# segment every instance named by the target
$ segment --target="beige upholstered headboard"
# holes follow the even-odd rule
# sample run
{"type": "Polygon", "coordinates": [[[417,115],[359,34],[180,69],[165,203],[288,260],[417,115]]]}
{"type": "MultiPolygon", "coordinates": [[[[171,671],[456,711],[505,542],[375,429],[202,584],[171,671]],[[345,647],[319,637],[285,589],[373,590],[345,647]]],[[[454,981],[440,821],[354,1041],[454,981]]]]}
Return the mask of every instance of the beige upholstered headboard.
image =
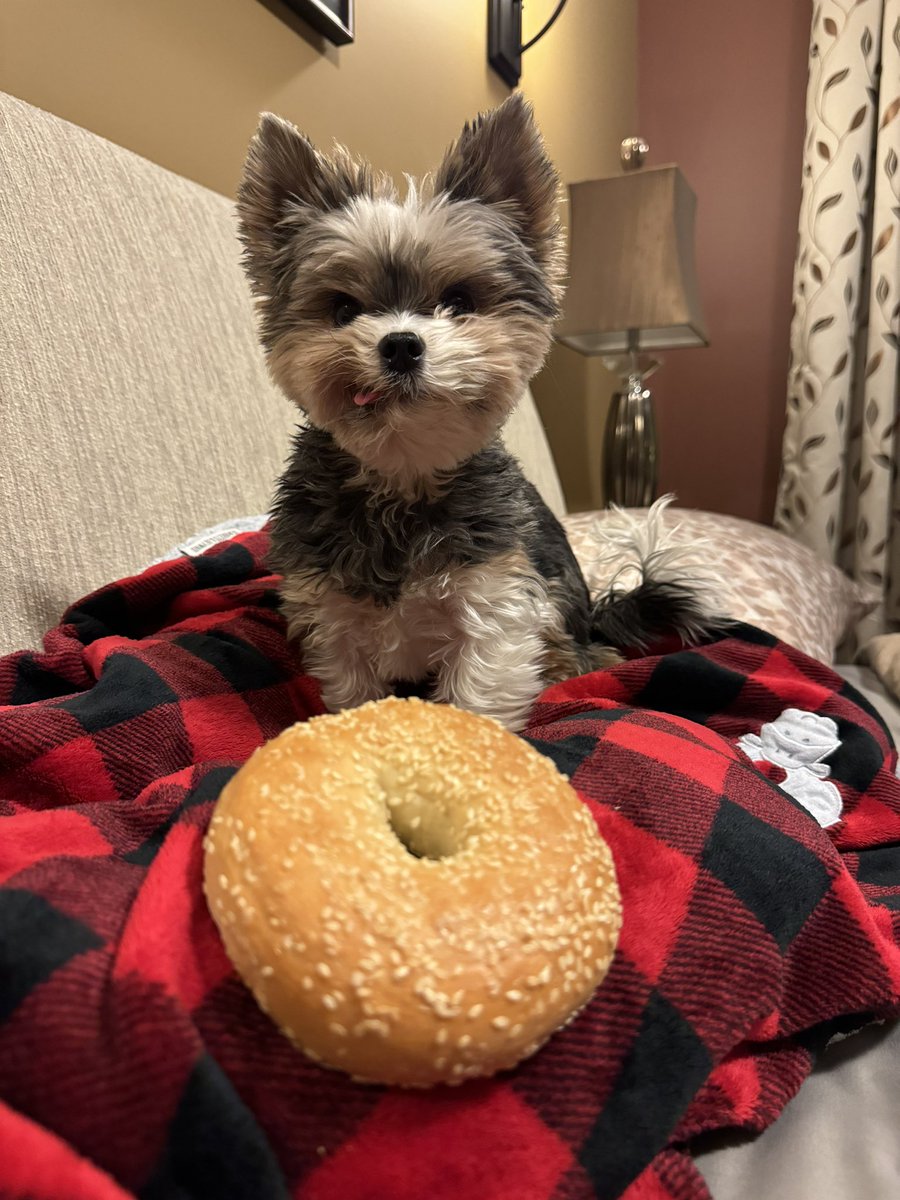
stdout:
{"type": "MultiPolygon", "coordinates": [[[[231,202],[68,123],[0,93],[0,562],[3,568],[0,613],[0,653],[36,644],[71,601],[116,577],[133,572],[191,533],[233,516],[265,512],[286,454],[296,414],[268,379],[254,333],[252,307],[240,266],[231,202]]],[[[564,512],[559,482],[533,402],[527,397],[507,429],[508,442],[553,509],[564,512]]]]}

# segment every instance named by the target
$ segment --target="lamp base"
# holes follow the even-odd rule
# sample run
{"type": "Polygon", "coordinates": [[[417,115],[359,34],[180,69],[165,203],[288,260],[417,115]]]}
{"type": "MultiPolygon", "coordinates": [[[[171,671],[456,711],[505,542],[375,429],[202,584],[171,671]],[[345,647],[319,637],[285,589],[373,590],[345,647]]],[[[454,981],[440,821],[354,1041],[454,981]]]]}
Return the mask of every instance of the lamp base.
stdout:
{"type": "Polygon", "coordinates": [[[648,507],[656,497],[657,481],[657,439],[651,392],[645,387],[641,374],[629,374],[626,389],[613,395],[605,432],[603,459],[603,490],[605,505],[614,504],[624,507],[648,507]]]}

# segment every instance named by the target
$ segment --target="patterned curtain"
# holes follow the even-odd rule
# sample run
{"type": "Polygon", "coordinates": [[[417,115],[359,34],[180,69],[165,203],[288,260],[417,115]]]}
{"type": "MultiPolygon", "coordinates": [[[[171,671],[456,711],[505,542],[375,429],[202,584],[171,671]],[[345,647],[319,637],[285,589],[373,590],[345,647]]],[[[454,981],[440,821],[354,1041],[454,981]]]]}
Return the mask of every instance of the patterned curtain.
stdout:
{"type": "Polygon", "coordinates": [[[798,253],[795,269],[786,429],[775,524],[842,567],[853,578],[872,587],[880,598],[879,607],[859,624],[848,650],[852,653],[876,633],[900,629],[900,486],[898,482],[900,407],[898,400],[898,326],[900,315],[900,0],[816,0],[813,11],[798,253]]]}

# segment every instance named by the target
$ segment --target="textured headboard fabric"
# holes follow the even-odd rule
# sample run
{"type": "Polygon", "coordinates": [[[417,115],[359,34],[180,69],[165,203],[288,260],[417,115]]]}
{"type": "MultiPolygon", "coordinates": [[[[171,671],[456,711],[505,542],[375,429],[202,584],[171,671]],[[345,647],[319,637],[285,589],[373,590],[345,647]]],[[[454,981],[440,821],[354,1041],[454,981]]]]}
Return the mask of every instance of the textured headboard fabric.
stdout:
{"type": "MultiPolygon", "coordinates": [[[[3,568],[0,613],[0,653],[37,644],[73,599],[111,580],[137,570],[191,533],[231,517],[266,512],[297,415],[269,380],[255,335],[252,305],[241,269],[233,206],[228,200],[45,112],[0,93],[0,562],[3,568]]],[[[508,427],[508,442],[553,509],[564,511],[559,482],[532,399],[527,396],[508,427]]]]}

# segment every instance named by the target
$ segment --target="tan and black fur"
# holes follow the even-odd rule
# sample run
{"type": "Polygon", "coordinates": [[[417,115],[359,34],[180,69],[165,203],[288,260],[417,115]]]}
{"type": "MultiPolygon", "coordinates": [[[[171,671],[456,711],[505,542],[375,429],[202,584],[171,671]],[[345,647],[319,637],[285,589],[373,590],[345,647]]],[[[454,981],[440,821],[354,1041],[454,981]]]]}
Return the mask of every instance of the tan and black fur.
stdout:
{"type": "Polygon", "coordinates": [[[265,115],[250,148],[238,205],[247,271],[257,297],[263,342],[273,378],[307,416],[278,489],[273,512],[271,562],[283,575],[282,599],[290,636],[299,640],[306,668],[320,679],[325,705],[336,710],[389,694],[399,681],[427,682],[434,698],[497,717],[511,728],[521,728],[536,694],[548,683],[616,661],[616,652],[595,642],[596,619],[584,580],[560,525],[499,442],[499,431],[546,355],[562,293],[563,254],[557,214],[559,184],[525,102],[517,95],[465,128],[433,177],[399,197],[391,182],[339,149],[326,158],[287,122],[265,115]]]}

